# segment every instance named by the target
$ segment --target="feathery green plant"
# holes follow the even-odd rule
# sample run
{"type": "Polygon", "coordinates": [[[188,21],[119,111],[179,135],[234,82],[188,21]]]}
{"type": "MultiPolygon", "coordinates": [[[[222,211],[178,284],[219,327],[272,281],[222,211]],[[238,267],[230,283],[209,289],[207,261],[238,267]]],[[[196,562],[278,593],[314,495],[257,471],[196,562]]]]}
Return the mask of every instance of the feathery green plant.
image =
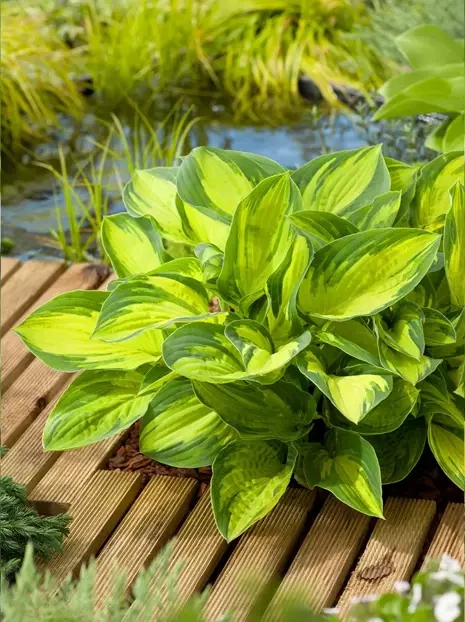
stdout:
{"type": "MultiPolygon", "coordinates": [[[[170,571],[168,562],[172,548],[167,546],[148,569],[139,571],[129,599],[125,587],[125,572],[115,568],[113,589],[103,608],[96,608],[94,602],[95,570],[94,562],[82,568],[78,580],[69,578],[59,587],[49,575],[42,576],[36,570],[33,562],[32,549],[28,547],[23,565],[14,585],[3,585],[0,595],[0,608],[3,622],[117,622],[146,622],[153,619],[159,622],[207,622],[204,607],[208,590],[201,596],[195,596],[180,608],[177,595],[177,580],[180,567],[170,571]]],[[[457,622],[463,619],[464,609],[464,573],[458,562],[444,555],[439,562],[433,561],[425,571],[418,573],[414,578],[411,586],[406,582],[397,582],[396,591],[360,601],[352,606],[346,618],[349,622],[457,622]]],[[[297,595],[285,594],[278,608],[273,609],[281,622],[322,622],[339,620],[337,609],[327,609],[321,614],[315,614],[302,598],[297,595]]],[[[261,622],[267,617],[254,612],[247,618],[248,622],[261,622]]],[[[216,622],[234,622],[233,611],[222,616],[216,622]]]]}
{"type": "MultiPolygon", "coordinates": [[[[65,514],[54,516],[40,516],[33,506],[28,505],[26,488],[17,483],[10,477],[0,476],[0,572],[7,580],[11,580],[21,567],[28,542],[32,545],[35,556],[39,559],[48,559],[55,551],[60,551],[63,539],[68,533],[68,528],[71,518],[65,514]]],[[[4,456],[5,448],[1,448],[0,454],[4,456]]]]}

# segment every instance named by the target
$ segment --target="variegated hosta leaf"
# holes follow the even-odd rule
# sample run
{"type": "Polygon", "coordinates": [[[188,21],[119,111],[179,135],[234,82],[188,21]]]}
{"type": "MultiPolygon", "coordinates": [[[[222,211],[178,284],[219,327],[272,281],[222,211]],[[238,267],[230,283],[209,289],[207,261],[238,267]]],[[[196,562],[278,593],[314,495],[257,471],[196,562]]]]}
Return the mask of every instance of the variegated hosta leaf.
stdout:
{"type": "Polygon", "coordinates": [[[237,320],[228,323],[225,329],[225,335],[240,352],[247,371],[249,375],[272,375],[276,372],[284,371],[285,366],[301,351],[310,344],[311,336],[309,332],[305,332],[284,344],[275,350],[270,334],[265,328],[257,322],[250,320],[237,320]]]}
{"type": "Polygon", "coordinates": [[[234,215],[225,251],[223,267],[217,285],[221,296],[229,302],[240,306],[246,311],[250,305],[263,294],[267,280],[283,261],[295,236],[290,223],[286,216],[301,209],[301,198],[297,188],[288,173],[270,177],[260,182],[238,205],[234,215]]]}
{"type": "Polygon", "coordinates": [[[443,154],[421,168],[418,176],[415,195],[411,203],[412,226],[427,228],[433,231],[437,230],[441,234],[444,223],[444,219],[450,208],[450,200],[449,189],[458,181],[463,180],[463,153],[453,152],[447,154],[443,154]]]}
{"type": "Polygon", "coordinates": [[[424,316],[422,309],[413,303],[402,301],[392,309],[375,318],[379,336],[389,347],[401,353],[418,360],[424,354],[425,342],[423,330],[424,316]]]}
{"type": "Polygon", "coordinates": [[[445,219],[444,242],[445,266],[445,270],[453,304],[459,307],[465,307],[465,187],[458,181],[451,191],[452,206],[445,219]]]}
{"type": "Polygon", "coordinates": [[[108,370],[103,374],[97,370],[83,372],[73,381],[60,398],[49,416],[43,432],[43,445],[46,450],[62,451],[88,445],[112,436],[128,427],[144,415],[152,398],[150,395],[141,397],[138,394],[143,375],[135,371],[124,371],[108,370]]]}
{"type": "Polygon", "coordinates": [[[116,289],[112,291],[102,308],[94,333],[95,338],[110,342],[122,341],[152,328],[165,328],[174,323],[206,318],[209,314],[209,297],[203,284],[192,278],[169,272],[154,271],[155,273],[133,276],[120,283],[116,289]]]}
{"type": "Polygon", "coordinates": [[[276,439],[286,441],[297,440],[309,432],[316,409],[316,405],[313,398],[308,392],[299,390],[295,385],[281,380],[269,386],[265,386],[254,383],[239,382],[220,385],[193,381],[194,390],[201,401],[220,415],[224,422],[236,429],[242,438],[257,439],[276,439]]]}
{"type": "Polygon", "coordinates": [[[172,371],[161,362],[156,365],[153,365],[145,374],[139,390],[139,396],[151,395],[153,397],[164,385],[177,377],[176,373],[172,371]]]}
{"type": "Polygon", "coordinates": [[[320,341],[338,348],[347,354],[355,358],[375,366],[381,366],[379,359],[377,340],[376,336],[363,320],[359,319],[353,319],[343,322],[327,322],[322,328],[311,329],[320,341]]]}
{"type": "Polygon", "coordinates": [[[191,379],[219,384],[252,378],[257,381],[266,380],[267,375],[272,375],[271,382],[275,381],[283,373],[286,366],[311,340],[308,332],[282,346],[274,354],[269,348],[273,347],[265,330],[255,330],[257,323],[249,320],[232,321],[227,327],[203,322],[197,322],[179,328],[164,341],[163,356],[166,364],[174,371],[191,379]],[[234,343],[226,334],[226,330],[234,343]]]}
{"type": "Polygon", "coordinates": [[[50,367],[60,371],[70,372],[86,369],[116,369],[129,370],[134,369],[146,363],[154,363],[160,358],[163,339],[163,331],[149,331],[133,339],[120,343],[107,343],[91,337],[102,307],[109,296],[108,292],[83,290],[61,294],[43,305],[30,314],[27,319],[14,329],[31,352],[50,367]]]}
{"type": "Polygon", "coordinates": [[[184,159],[178,173],[177,184],[178,194],[184,202],[215,219],[222,221],[228,224],[238,205],[253,189],[259,182],[267,177],[284,172],[285,169],[275,162],[265,157],[250,153],[206,147],[197,147],[184,159]]]}
{"type": "Polygon", "coordinates": [[[202,269],[203,277],[203,282],[214,290],[223,265],[224,254],[216,245],[206,243],[208,244],[200,244],[196,246],[195,253],[199,260],[202,269]]]}
{"type": "Polygon", "coordinates": [[[213,474],[211,484],[211,498],[215,519],[220,533],[230,542],[271,511],[283,495],[290,481],[297,457],[296,446],[278,441],[250,441],[240,440],[232,442],[221,451],[213,463],[213,474]]]}
{"type": "Polygon", "coordinates": [[[333,409],[330,412],[330,421],[332,425],[353,431],[363,435],[380,435],[389,433],[400,427],[416,405],[420,391],[410,383],[400,378],[393,379],[393,387],[389,396],[374,408],[355,426],[333,409]]]}
{"type": "MultiPolygon", "coordinates": [[[[171,260],[163,264],[159,267],[150,271],[150,275],[154,275],[159,273],[179,275],[193,278],[201,283],[203,282],[203,273],[198,259],[194,257],[183,257],[171,260]]],[[[125,278],[116,278],[111,280],[108,285],[107,291],[113,291],[122,283],[128,280],[129,276],[125,278]]]]}
{"type": "Polygon", "coordinates": [[[390,177],[381,152],[381,145],[353,150],[340,152],[321,156],[306,164],[293,173],[292,177],[302,193],[304,209],[331,212],[337,215],[346,217],[350,213],[374,200],[377,196],[390,190],[390,177]]]}
{"type": "Polygon", "coordinates": [[[370,516],[383,517],[383,509],[380,470],[376,454],[370,443],[355,433],[337,429],[333,429],[327,433],[324,445],[319,443],[311,443],[304,462],[304,472],[309,487],[319,486],[333,493],[339,500],[353,508],[370,516]]]}
{"type": "Polygon", "coordinates": [[[185,229],[189,234],[190,239],[196,244],[203,243],[208,243],[216,246],[222,251],[224,251],[230,228],[229,224],[212,216],[211,212],[207,213],[197,208],[185,203],[177,195],[176,200],[176,206],[182,220],[185,229]]]}
{"type": "Polygon", "coordinates": [[[359,208],[348,215],[347,218],[361,231],[392,226],[394,223],[398,214],[401,203],[401,191],[390,191],[377,197],[369,204],[359,208]]]}
{"type": "Polygon", "coordinates": [[[365,374],[353,376],[338,376],[327,373],[320,349],[313,347],[309,347],[297,359],[298,366],[301,372],[315,384],[330,400],[337,409],[350,421],[357,424],[374,408],[390,395],[393,385],[392,377],[372,374],[365,374]]]}
{"type": "Polygon", "coordinates": [[[391,348],[384,342],[382,338],[379,338],[379,356],[383,367],[390,372],[403,378],[414,385],[421,381],[434,371],[442,361],[439,359],[434,359],[427,356],[423,355],[417,360],[411,357],[401,353],[391,348]]]}
{"type": "Polygon", "coordinates": [[[176,242],[192,244],[190,237],[186,234],[181,217],[176,206],[176,187],[177,167],[160,167],[151,169],[136,171],[132,178],[123,190],[123,198],[126,208],[130,215],[137,217],[148,215],[154,219],[156,229],[163,238],[176,242]]]}
{"type": "Polygon", "coordinates": [[[430,419],[428,427],[428,439],[429,445],[438,463],[447,476],[458,486],[465,491],[465,464],[464,457],[465,453],[464,434],[464,426],[459,426],[451,419],[445,415],[437,414],[430,419]]]}
{"type": "Polygon", "coordinates": [[[265,288],[268,300],[268,307],[265,322],[275,345],[280,346],[299,334],[303,333],[303,325],[298,315],[296,302],[299,286],[311,262],[313,255],[313,250],[311,242],[303,236],[297,236],[282,263],[274,273],[268,279],[265,288]]]}
{"type": "Polygon", "coordinates": [[[382,482],[384,484],[390,484],[404,480],[417,463],[421,456],[426,442],[426,426],[423,418],[419,418],[409,417],[403,425],[390,433],[374,436],[370,436],[369,440],[375,450],[380,465],[382,482]]]}
{"type": "Polygon", "coordinates": [[[430,347],[429,350],[430,354],[436,358],[442,358],[448,360],[455,357],[459,357],[465,355],[465,307],[457,314],[448,315],[456,333],[456,339],[454,344],[447,344],[439,346],[430,347]]]}
{"type": "Polygon", "coordinates": [[[177,467],[194,468],[211,465],[221,449],[237,436],[236,432],[222,421],[218,414],[199,401],[194,392],[190,381],[184,377],[171,380],[160,389],[150,404],[142,420],[140,438],[140,448],[142,453],[162,463],[177,467]]]}
{"type": "Polygon", "coordinates": [[[451,418],[458,427],[463,426],[465,419],[465,400],[460,396],[450,392],[448,388],[447,383],[443,375],[438,370],[432,374],[417,387],[421,390],[421,401],[419,414],[427,417],[432,414],[442,414],[451,418]]]}
{"type": "Polygon", "coordinates": [[[302,210],[291,215],[289,218],[297,232],[310,240],[315,250],[316,250],[337,239],[350,235],[359,231],[357,227],[347,220],[330,212],[311,210],[302,210]]]}
{"type": "Polygon", "coordinates": [[[245,378],[247,374],[241,355],[236,348],[225,335],[223,326],[199,322],[188,325],[181,326],[165,340],[163,350],[163,358],[168,367],[179,374],[195,380],[218,383],[231,382],[245,378]]]}
{"type": "Polygon", "coordinates": [[[274,351],[274,345],[270,335],[266,328],[256,321],[250,320],[235,320],[228,324],[225,329],[225,335],[229,340],[237,349],[241,356],[246,369],[254,370],[259,369],[267,362],[274,351]]]}
{"type": "Polygon", "coordinates": [[[298,303],[299,310],[305,315],[313,315],[329,319],[344,320],[359,316],[372,315],[392,305],[410,292],[425,275],[435,258],[440,242],[440,236],[420,230],[399,228],[395,229],[383,229],[361,232],[335,241],[316,251],[314,258],[299,290],[298,303]]]}
{"type": "Polygon", "coordinates": [[[444,253],[442,252],[438,252],[434,262],[429,270],[429,273],[431,273],[443,270],[445,263],[444,253]]]}
{"type": "Polygon", "coordinates": [[[136,274],[149,272],[157,268],[169,258],[164,250],[161,238],[157,232],[151,217],[147,216],[139,218],[134,218],[128,214],[123,213],[110,216],[106,216],[103,220],[101,234],[103,246],[118,277],[123,278],[136,274]]]}
{"type": "Polygon", "coordinates": [[[409,219],[408,217],[409,207],[415,193],[416,180],[417,174],[417,168],[391,158],[384,158],[387,165],[391,180],[391,191],[401,191],[401,202],[395,222],[396,226],[409,226],[409,219]]]}
{"type": "Polygon", "coordinates": [[[436,309],[428,308],[423,308],[423,312],[425,319],[423,329],[425,340],[425,344],[428,346],[437,346],[455,343],[457,337],[455,329],[450,320],[436,309]]]}

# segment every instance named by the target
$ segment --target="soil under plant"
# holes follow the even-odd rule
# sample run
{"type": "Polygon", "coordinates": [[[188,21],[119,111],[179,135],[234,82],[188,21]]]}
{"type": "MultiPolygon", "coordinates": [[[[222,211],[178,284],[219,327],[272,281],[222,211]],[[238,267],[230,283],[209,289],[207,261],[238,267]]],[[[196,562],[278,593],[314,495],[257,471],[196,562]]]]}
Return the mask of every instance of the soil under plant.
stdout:
{"type": "MultiPolygon", "coordinates": [[[[407,478],[398,483],[385,486],[384,491],[385,495],[391,497],[402,497],[426,499],[435,501],[440,511],[449,502],[463,503],[463,493],[441,470],[429,449],[425,449],[423,456],[407,478]]],[[[122,444],[113,456],[109,460],[107,468],[111,470],[134,472],[140,473],[145,484],[152,476],[165,476],[184,477],[196,479],[201,482],[199,494],[202,494],[211,477],[211,467],[189,468],[180,468],[164,465],[142,454],[139,450],[139,435],[140,425],[137,421],[130,429],[122,444]]],[[[292,485],[299,486],[295,480],[292,485]]]]}

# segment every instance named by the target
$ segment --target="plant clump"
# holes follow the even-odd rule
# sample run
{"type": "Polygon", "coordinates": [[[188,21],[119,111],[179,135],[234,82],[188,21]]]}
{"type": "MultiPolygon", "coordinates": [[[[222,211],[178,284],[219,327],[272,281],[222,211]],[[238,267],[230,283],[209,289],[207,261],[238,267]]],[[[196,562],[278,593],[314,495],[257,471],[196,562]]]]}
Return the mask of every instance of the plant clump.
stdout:
{"type": "Polygon", "coordinates": [[[464,487],[465,284],[462,277],[465,263],[463,152],[450,152],[419,168],[383,156],[380,145],[320,156],[293,172],[260,155],[204,147],[196,148],[177,166],[137,171],[123,192],[127,213],[104,217],[100,236],[117,276],[106,291],[79,291],[62,294],[34,311],[16,330],[30,351],[55,370],[80,373],[56,404],[44,429],[44,449],[61,451],[95,443],[141,421],[140,451],[160,462],[177,467],[195,468],[212,465],[211,499],[218,528],[228,541],[237,537],[276,506],[293,477],[303,486],[324,488],[351,507],[372,516],[383,516],[382,485],[401,481],[414,468],[427,443],[441,468],[456,485],[464,487]],[[190,245],[193,256],[171,259],[162,240],[190,245]]]}

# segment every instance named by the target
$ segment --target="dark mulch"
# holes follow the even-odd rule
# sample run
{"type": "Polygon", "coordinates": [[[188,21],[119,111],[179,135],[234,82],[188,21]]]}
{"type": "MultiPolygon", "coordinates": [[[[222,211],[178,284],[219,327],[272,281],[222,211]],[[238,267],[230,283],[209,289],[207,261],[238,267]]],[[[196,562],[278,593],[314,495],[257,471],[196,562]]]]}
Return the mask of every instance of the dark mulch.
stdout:
{"type": "Polygon", "coordinates": [[[209,482],[211,475],[211,467],[203,467],[195,469],[191,468],[179,468],[167,466],[157,462],[139,452],[139,432],[140,426],[138,422],[130,428],[129,433],[115,455],[110,458],[107,469],[110,470],[137,472],[141,474],[142,478],[145,484],[152,476],[159,475],[192,478],[196,479],[202,482],[209,482]]]}
{"type": "MultiPolygon", "coordinates": [[[[385,496],[394,496],[435,500],[442,509],[449,502],[464,503],[464,493],[454,484],[447,477],[440,468],[430,450],[426,448],[422,458],[406,479],[396,484],[385,486],[385,496]]],[[[139,424],[137,423],[131,427],[127,436],[115,455],[110,458],[107,468],[111,470],[136,472],[140,473],[145,484],[152,476],[158,475],[193,478],[202,482],[201,490],[203,491],[211,476],[211,467],[203,467],[195,469],[189,468],[177,468],[161,464],[141,454],[139,450],[139,424]]]]}

